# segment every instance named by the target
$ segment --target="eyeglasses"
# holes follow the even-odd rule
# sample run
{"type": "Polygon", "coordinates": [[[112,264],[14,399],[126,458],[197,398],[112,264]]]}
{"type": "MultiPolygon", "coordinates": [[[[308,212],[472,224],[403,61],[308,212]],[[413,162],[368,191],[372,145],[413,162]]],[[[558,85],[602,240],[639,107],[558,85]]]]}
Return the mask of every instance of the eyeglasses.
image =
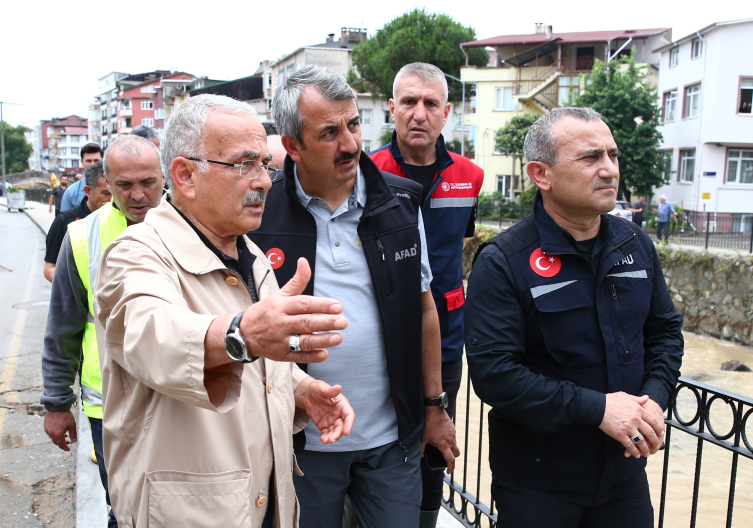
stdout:
{"type": "Polygon", "coordinates": [[[186,159],[194,161],[201,161],[231,167],[239,167],[239,173],[241,177],[251,180],[257,179],[261,175],[262,170],[266,171],[269,177],[272,182],[276,181],[282,173],[278,164],[264,164],[264,162],[259,160],[247,160],[237,164],[206,159],[202,159],[193,157],[187,157],[186,159]]]}

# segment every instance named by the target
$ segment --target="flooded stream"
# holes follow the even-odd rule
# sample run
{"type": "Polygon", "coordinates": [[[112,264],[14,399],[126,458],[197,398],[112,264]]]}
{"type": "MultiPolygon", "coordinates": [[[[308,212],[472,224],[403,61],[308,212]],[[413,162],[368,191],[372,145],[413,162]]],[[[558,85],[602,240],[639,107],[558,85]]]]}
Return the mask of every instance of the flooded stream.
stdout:
{"type": "MultiPolygon", "coordinates": [[[[735,359],[753,368],[753,348],[736,345],[732,343],[685,332],[685,355],[683,360],[682,375],[737,394],[753,397],[753,372],[729,372],[720,370],[721,363],[735,359]]],[[[464,473],[467,490],[487,505],[491,504],[490,487],[491,475],[488,464],[488,447],[487,406],[480,412],[480,402],[471,391],[470,411],[466,417],[467,385],[464,380],[458,396],[457,424],[458,444],[463,452],[468,453],[468,468],[464,467],[462,454],[456,465],[455,478],[462,485],[464,473]],[[479,430],[483,422],[482,445],[479,447],[479,430]],[[481,475],[476,472],[480,453],[481,460],[481,475]],[[469,422],[467,439],[465,432],[466,418],[469,422]]],[[[673,428],[671,439],[667,498],[664,526],[668,528],[688,527],[690,523],[693,484],[694,480],[697,439],[673,428]]],[[[732,459],[731,452],[704,441],[701,471],[697,524],[698,528],[725,527],[732,459]]],[[[739,456],[732,527],[749,528],[753,525],[753,461],[739,456]]],[[[658,521],[664,453],[662,451],[649,458],[647,471],[651,488],[652,501],[658,521]]],[[[732,423],[730,409],[722,402],[716,402],[712,408],[711,423],[716,431],[724,433],[729,431],[732,423]]],[[[677,408],[684,420],[688,420],[695,411],[694,399],[689,391],[683,391],[677,408]]],[[[747,426],[749,439],[753,442],[753,422],[747,426]]],[[[489,523],[482,521],[481,525],[486,527],[489,523]]]]}

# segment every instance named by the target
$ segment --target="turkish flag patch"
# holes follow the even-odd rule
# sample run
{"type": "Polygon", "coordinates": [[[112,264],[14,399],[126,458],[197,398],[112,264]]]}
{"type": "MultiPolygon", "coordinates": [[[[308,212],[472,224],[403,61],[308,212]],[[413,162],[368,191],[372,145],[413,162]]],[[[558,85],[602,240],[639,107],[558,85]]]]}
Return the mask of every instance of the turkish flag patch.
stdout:
{"type": "Polygon", "coordinates": [[[278,269],[284,264],[285,258],[284,254],[282,250],[278,248],[271,248],[265,254],[270,264],[273,269],[278,269]]]}
{"type": "Polygon", "coordinates": [[[543,277],[553,277],[561,270],[561,261],[559,257],[554,255],[547,255],[542,252],[541,248],[537,248],[531,255],[529,261],[532,270],[537,274],[543,277]]]}

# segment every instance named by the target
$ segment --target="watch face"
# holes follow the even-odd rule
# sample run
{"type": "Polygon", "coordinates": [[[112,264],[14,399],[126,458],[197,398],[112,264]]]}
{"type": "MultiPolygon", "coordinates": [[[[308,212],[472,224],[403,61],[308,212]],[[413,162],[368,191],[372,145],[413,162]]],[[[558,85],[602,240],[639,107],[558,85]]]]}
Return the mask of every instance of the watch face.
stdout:
{"type": "Polygon", "coordinates": [[[231,357],[237,361],[244,359],[245,348],[235,335],[230,334],[225,337],[225,346],[226,350],[231,357]]]}
{"type": "Polygon", "coordinates": [[[440,406],[444,409],[448,408],[449,400],[448,396],[446,392],[444,392],[440,395],[441,401],[440,406]]]}

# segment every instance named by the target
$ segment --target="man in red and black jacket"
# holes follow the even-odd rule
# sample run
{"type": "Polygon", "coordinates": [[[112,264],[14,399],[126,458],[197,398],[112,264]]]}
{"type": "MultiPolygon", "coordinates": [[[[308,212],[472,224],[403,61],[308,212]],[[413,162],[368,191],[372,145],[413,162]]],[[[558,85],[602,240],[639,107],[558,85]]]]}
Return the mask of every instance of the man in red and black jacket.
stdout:
{"type": "MultiPolygon", "coordinates": [[[[391,142],[369,155],[380,170],[414,180],[423,186],[421,205],[433,278],[431,288],[439,316],[442,342],[442,366],[443,390],[448,396],[447,411],[452,417],[462,374],[463,334],[463,307],[464,301],[462,259],[464,239],[474,235],[477,200],[483,180],[483,170],[468,159],[447,151],[441,132],[450,111],[447,83],[444,74],[435,66],[424,63],[412,63],[403,67],[395,77],[390,109],[396,127],[391,142]]],[[[435,526],[442,493],[442,472],[430,469],[430,456],[422,459],[423,489],[420,528],[435,526]]]]}

